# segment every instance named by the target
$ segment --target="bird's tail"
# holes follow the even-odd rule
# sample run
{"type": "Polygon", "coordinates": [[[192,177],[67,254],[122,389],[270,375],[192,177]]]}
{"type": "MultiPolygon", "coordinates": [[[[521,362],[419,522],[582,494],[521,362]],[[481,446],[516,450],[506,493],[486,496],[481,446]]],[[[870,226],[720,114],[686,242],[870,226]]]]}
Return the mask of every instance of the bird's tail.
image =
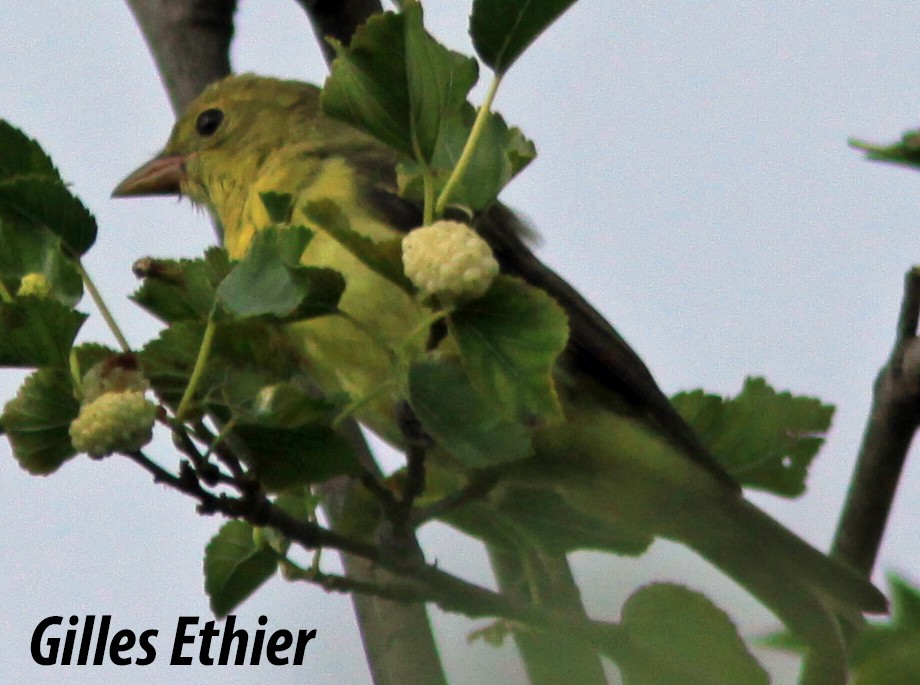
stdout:
{"type": "Polygon", "coordinates": [[[848,625],[860,625],[863,620],[863,613],[882,613],[887,611],[887,600],[869,581],[845,565],[824,555],[752,504],[738,497],[726,497],[723,506],[707,507],[704,513],[669,537],[677,538],[729,575],[776,614],[796,637],[825,657],[841,664],[845,663],[846,653],[844,631],[848,625]]]}

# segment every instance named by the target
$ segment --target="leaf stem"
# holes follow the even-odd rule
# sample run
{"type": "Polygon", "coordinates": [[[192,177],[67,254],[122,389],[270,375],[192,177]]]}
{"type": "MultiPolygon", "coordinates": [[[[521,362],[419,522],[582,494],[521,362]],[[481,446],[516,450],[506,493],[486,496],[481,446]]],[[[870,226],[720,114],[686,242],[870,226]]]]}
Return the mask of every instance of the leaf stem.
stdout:
{"type": "Polygon", "coordinates": [[[232,416],[220,430],[208,446],[203,456],[205,460],[208,459],[212,453],[217,447],[220,442],[237,426],[237,418],[232,416]]]}
{"type": "Polygon", "coordinates": [[[445,318],[451,313],[452,309],[439,309],[422,319],[408,334],[403,341],[402,347],[403,351],[412,350],[414,341],[420,334],[424,333],[427,335],[431,327],[438,322],[445,318]]]}
{"type": "Polygon", "coordinates": [[[412,138],[412,145],[416,160],[423,168],[422,178],[423,182],[423,216],[422,225],[427,226],[434,222],[435,203],[435,192],[434,179],[431,168],[422,151],[413,131],[412,138]]]}
{"type": "Polygon", "coordinates": [[[214,316],[214,311],[212,310],[207,323],[195,363],[189,381],[178,406],[176,413],[177,418],[181,421],[186,413],[193,399],[204,372],[212,345],[217,325],[214,316]]]}
{"type": "Polygon", "coordinates": [[[13,303],[13,298],[10,292],[4,283],[0,279],[0,300],[6,303],[13,303]]]}
{"type": "Polygon", "coordinates": [[[387,357],[391,364],[397,363],[396,355],[388,344],[369,327],[360,320],[343,310],[339,309],[334,313],[350,323],[357,331],[363,334],[387,357]]]}
{"type": "Polygon", "coordinates": [[[68,359],[69,365],[69,371],[73,380],[76,393],[79,396],[76,398],[82,402],[83,398],[82,383],[82,376],[79,364],[79,360],[76,353],[76,349],[72,347],[70,351],[68,359]]]}
{"type": "Polygon", "coordinates": [[[332,429],[338,429],[342,422],[350,418],[357,412],[387,391],[396,388],[397,384],[395,380],[391,379],[380,384],[362,397],[356,399],[348,403],[334,419],[332,425],[332,429]]]}
{"type": "Polygon", "coordinates": [[[470,163],[477,144],[480,139],[489,115],[492,103],[502,80],[502,74],[495,73],[484,100],[478,111],[477,115],[459,159],[438,198],[435,208],[435,216],[442,216],[445,209],[456,186],[466,171],[470,163]]]}
{"type": "Polygon", "coordinates": [[[423,209],[423,226],[431,225],[434,221],[435,209],[435,191],[434,180],[430,168],[426,166],[423,175],[424,200],[423,209]]]}
{"type": "Polygon", "coordinates": [[[125,336],[118,325],[101,295],[90,276],[79,259],[75,258],[71,261],[81,278],[94,303],[117,342],[124,352],[130,352],[131,348],[125,336]]]}

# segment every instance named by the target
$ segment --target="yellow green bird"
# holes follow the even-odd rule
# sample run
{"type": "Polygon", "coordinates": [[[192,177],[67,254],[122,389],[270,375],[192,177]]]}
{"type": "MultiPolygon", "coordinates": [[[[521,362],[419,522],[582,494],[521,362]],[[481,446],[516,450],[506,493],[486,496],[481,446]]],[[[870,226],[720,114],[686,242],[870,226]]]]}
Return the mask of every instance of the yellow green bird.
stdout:
{"type": "MultiPolygon", "coordinates": [[[[498,203],[478,217],[476,228],[490,243],[503,270],[549,293],[566,311],[570,325],[570,340],[556,367],[555,381],[566,419],[536,429],[534,456],[504,468],[504,483],[558,493],[573,509],[607,527],[672,539],[688,545],[759,598],[803,641],[832,659],[844,659],[841,622],[858,624],[864,612],[885,612],[886,600],[865,578],[819,552],[744,499],[738,486],[712,459],[654,381],[646,366],[606,320],[563,280],[539,262],[522,241],[514,215],[498,203]]],[[[319,88],[303,83],[244,75],[230,77],[208,87],[179,119],[163,152],[126,178],[113,192],[117,196],[180,194],[207,208],[219,223],[230,257],[243,258],[256,232],[271,223],[259,194],[267,192],[290,194],[295,200],[294,219],[305,223],[301,210],[308,202],[330,198],[343,209],[353,228],[375,242],[400,237],[422,222],[419,208],[396,194],[396,153],[364,134],[322,114],[319,88]]],[[[407,334],[429,313],[410,295],[366,266],[319,225],[316,234],[303,255],[303,263],[334,268],[344,274],[347,286],[339,306],[348,316],[328,316],[296,324],[291,329],[311,375],[326,392],[345,391],[358,399],[376,390],[391,371],[385,348],[403,345],[407,334]],[[368,345],[369,334],[384,345],[368,345]]],[[[395,408],[402,399],[396,387],[365,407],[359,418],[389,442],[401,443],[395,408]]],[[[504,492],[498,487],[489,497],[498,502],[504,492]]]]}

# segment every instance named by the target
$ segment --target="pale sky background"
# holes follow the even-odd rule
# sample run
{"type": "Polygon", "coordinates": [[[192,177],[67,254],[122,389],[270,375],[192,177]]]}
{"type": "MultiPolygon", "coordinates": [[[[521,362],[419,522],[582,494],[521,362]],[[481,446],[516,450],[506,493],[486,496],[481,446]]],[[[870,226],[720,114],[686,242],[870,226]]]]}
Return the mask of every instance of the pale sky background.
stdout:
{"type": "MultiPolygon", "coordinates": [[[[795,503],[755,494],[757,502],[822,549],[829,545],[869,404],[871,383],[891,346],[904,271],[920,259],[920,174],[865,162],[845,144],[849,135],[887,142],[920,121],[919,6],[901,2],[621,2],[582,0],[535,44],[508,76],[495,106],[536,141],[541,156],[502,196],[529,216],[544,238],[540,254],[595,302],[642,355],[667,393],[694,387],[734,394],[748,374],[764,374],[776,387],[814,395],[838,405],[833,431],[812,473],[808,495],[795,503]]],[[[191,500],[154,484],[139,468],[116,460],[73,459],[51,478],[31,478],[17,466],[0,438],[0,683],[307,683],[317,685],[370,683],[348,598],[274,579],[237,611],[239,623],[253,630],[261,613],[273,628],[317,628],[305,667],[169,667],[170,642],[178,616],[210,617],[201,577],[202,549],[222,521],[196,516],[191,500]],[[157,660],[147,667],[38,667],[28,655],[32,629],[46,615],[112,614],[114,629],[159,629],[157,660]]],[[[85,261],[136,346],[155,335],[158,324],[124,298],[136,285],[129,268],[138,256],[197,256],[213,238],[207,220],[173,199],[111,201],[111,187],[164,144],[173,118],[146,47],[124,3],[5,0],[0,5],[0,115],[38,139],[100,222],[99,241],[85,261]]],[[[673,579],[714,594],[749,636],[769,631],[776,623],[742,591],[676,545],[659,544],[641,561],[577,554],[573,561],[591,614],[614,619],[627,593],[653,579],[673,579]]],[[[235,69],[319,81],[326,72],[305,17],[291,0],[242,0],[233,55],[235,69]]],[[[454,684],[525,682],[513,651],[466,645],[466,632],[485,624],[431,611],[446,669],[454,684]]],[[[909,463],[878,566],[920,580],[917,499],[920,469],[909,463]]],[[[437,525],[421,533],[429,559],[480,583],[491,582],[480,546],[437,525]]],[[[449,46],[468,51],[467,2],[428,2],[428,28],[449,46]]],[[[792,682],[790,659],[760,652],[780,683],[792,682]]],[[[0,402],[13,397],[22,373],[0,371],[0,402]]],[[[82,338],[112,342],[95,314],[83,331],[82,338]]],[[[152,452],[168,460],[169,443],[162,440],[152,452]]]]}

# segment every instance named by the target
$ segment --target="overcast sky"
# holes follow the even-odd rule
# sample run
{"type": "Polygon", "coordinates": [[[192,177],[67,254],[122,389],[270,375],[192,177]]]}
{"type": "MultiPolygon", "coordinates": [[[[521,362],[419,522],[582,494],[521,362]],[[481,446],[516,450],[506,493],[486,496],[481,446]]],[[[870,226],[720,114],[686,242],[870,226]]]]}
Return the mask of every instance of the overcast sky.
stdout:
{"type": "MultiPolygon", "coordinates": [[[[809,493],[795,503],[755,494],[756,502],[825,550],[831,538],[868,407],[872,380],[891,348],[904,270],[920,259],[920,176],[907,170],[869,164],[845,145],[849,135],[887,142],[920,121],[920,52],[916,45],[920,6],[886,2],[623,2],[582,0],[536,43],[507,77],[495,107],[536,141],[541,156],[502,196],[531,219],[544,238],[540,254],[585,293],[641,353],[667,393],[694,387],[734,394],[746,375],[764,375],[778,388],[816,395],[839,406],[832,433],[811,475],[809,493]]],[[[210,617],[201,579],[202,549],[221,521],[198,517],[190,500],[153,484],[138,468],[117,460],[74,459],[51,478],[32,478],[19,469],[0,438],[0,681],[23,683],[250,683],[257,680],[318,685],[370,683],[348,598],[274,579],[235,613],[251,629],[264,613],[271,628],[317,628],[305,668],[168,667],[168,641],[179,616],[210,617]],[[158,658],[151,667],[40,668],[28,656],[32,629],[48,615],[112,614],[114,629],[159,629],[158,658]]],[[[39,140],[100,222],[99,240],[85,262],[137,347],[156,334],[158,324],[124,299],[136,285],[129,268],[138,256],[197,256],[213,238],[207,219],[174,199],[110,200],[112,186],[161,147],[172,123],[171,111],[142,38],[123,3],[71,3],[48,0],[5,0],[0,6],[5,45],[0,52],[0,115],[39,140]]],[[[676,545],[659,543],[641,561],[577,554],[574,563],[591,615],[613,618],[630,590],[651,579],[674,579],[714,594],[750,637],[776,625],[745,593],[676,545]]],[[[326,70],[304,16],[294,2],[242,0],[233,57],[234,69],[321,82],[326,70]]],[[[465,645],[466,632],[483,624],[432,612],[446,668],[455,684],[524,682],[513,651],[465,645]]],[[[917,497],[920,469],[909,463],[878,566],[920,580],[917,497]]],[[[429,559],[481,583],[490,583],[485,556],[477,545],[435,524],[421,534],[429,559]]],[[[469,2],[429,2],[428,28],[455,49],[470,50],[465,28],[469,2]]],[[[0,371],[0,402],[12,397],[23,374],[0,371]]],[[[782,682],[790,682],[790,660],[760,653],[782,682]]],[[[95,315],[82,333],[84,340],[112,341],[95,315]]],[[[162,441],[153,452],[167,459],[169,445],[162,441]]]]}

